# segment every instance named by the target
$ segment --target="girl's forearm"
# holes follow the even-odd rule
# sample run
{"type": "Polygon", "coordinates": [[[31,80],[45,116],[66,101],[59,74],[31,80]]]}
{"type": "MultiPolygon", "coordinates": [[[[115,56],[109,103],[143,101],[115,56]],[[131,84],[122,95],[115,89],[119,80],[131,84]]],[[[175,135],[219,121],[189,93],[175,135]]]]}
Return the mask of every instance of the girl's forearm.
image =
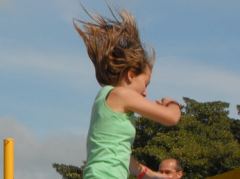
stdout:
{"type": "Polygon", "coordinates": [[[129,170],[130,168],[130,173],[135,176],[138,176],[141,172],[142,171],[143,167],[135,158],[131,156],[130,161],[130,165],[129,170]]]}
{"type": "Polygon", "coordinates": [[[147,167],[141,164],[135,159],[131,155],[130,166],[130,173],[135,176],[138,178],[136,179],[152,179],[156,178],[155,176],[156,172],[153,171],[147,167]]]}
{"type": "Polygon", "coordinates": [[[168,177],[163,174],[161,174],[152,170],[145,166],[141,164],[135,159],[131,155],[130,164],[130,173],[135,176],[138,178],[136,179],[168,179],[168,177]]]}

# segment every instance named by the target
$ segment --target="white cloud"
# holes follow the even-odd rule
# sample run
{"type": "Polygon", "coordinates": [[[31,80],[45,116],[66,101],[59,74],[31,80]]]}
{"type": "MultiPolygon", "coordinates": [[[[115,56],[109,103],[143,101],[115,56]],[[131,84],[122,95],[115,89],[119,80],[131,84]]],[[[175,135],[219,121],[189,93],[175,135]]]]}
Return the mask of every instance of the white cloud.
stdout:
{"type": "Polygon", "coordinates": [[[13,69],[22,70],[20,69],[31,71],[42,71],[43,73],[47,72],[56,73],[69,73],[73,74],[77,73],[81,73],[82,76],[87,71],[83,71],[85,70],[80,71],[81,67],[87,63],[83,63],[83,62],[88,60],[87,57],[80,57],[76,55],[64,54],[49,54],[39,51],[37,51],[29,49],[21,49],[17,50],[15,49],[14,53],[8,52],[1,52],[0,68],[5,69],[13,69]]]}
{"type": "MultiPolygon", "coordinates": [[[[15,141],[15,177],[13,178],[20,179],[57,179],[61,179],[61,176],[52,167],[52,163],[62,163],[69,164],[77,166],[81,166],[86,154],[85,147],[85,135],[64,134],[45,136],[44,138],[40,139],[35,136],[33,131],[32,131],[27,128],[22,124],[13,119],[7,118],[0,118],[0,135],[1,141],[7,137],[11,136],[15,141]]],[[[3,148],[1,148],[1,153],[3,153],[3,148]]],[[[2,162],[2,154],[0,158],[2,162]]],[[[2,167],[2,163],[0,163],[1,169],[2,167]]]]}
{"type": "Polygon", "coordinates": [[[225,69],[221,68],[216,68],[207,64],[200,64],[199,62],[195,62],[188,60],[175,57],[169,57],[158,60],[164,62],[160,65],[160,69],[157,73],[157,76],[160,76],[162,81],[163,80],[166,82],[171,83],[171,81],[175,83],[179,86],[186,86],[192,88],[198,88],[212,91],[219,92],[223,94],[234,94],[239,96],[240,86],[240,74],[234,73],[225,69]]]}
{"type": "Polygon", "coordinates": [[[230,110],[231,116],[238,118],[235,107],[235,105],[240,103],[239,98],[240,100],[240,74],[232,71],[228,71],[223,68],[217,68],[210,65],[176,57],[164,57],[158,60],[161,61],[156,64],[153,75],[152,80],[153,87],[152,92],[158,95],[159,93],[164,96],[168,95],[179,99],[183,97],[189,97],[203,102],[206,101],[212,101],[219,100],[228,102],[232,105],[230,110]]]}
{"type": "Polygon", "coordinates": [[[90,60],[87,55],[83,56],[79,54],[59,53],[60,54],[52,53],[48,53],[35,50],[31,49],[15,49],[13,53],[8,50],[1,50],[0,69],[2,72],[7,71],[8,74],[15,74],[19,72],[29,74],[29,76],[38,75],[48,76],[50,80],[51,79],[61,79],[61,81],[66,81],[77,88],[81,88],[81,87],[86,85],[91,86],[92,82],[95,81],[94,68],[90,60]],[[80,79],[87,79],[85,80],[78,80],[80,79]]]}

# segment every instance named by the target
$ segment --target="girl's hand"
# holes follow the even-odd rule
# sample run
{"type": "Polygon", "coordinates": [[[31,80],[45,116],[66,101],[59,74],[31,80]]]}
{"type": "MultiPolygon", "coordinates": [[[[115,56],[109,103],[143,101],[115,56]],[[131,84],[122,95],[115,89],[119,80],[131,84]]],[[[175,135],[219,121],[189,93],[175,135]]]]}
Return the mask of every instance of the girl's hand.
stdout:
{"type": "Polygon", "coordinates": [[[155,102],[160,105],[167,106],[171,104],[175,104],[179,106],[179,104],[174,100],[168,97],[164,98],[160,99],[162,100],[156,100],[155,102]]]}

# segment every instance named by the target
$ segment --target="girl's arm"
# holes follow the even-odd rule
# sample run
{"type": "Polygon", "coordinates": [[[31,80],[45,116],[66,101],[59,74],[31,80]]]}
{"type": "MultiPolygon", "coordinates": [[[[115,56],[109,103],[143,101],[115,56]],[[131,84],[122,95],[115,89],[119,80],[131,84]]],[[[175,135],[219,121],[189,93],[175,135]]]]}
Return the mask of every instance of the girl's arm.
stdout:
{"type": "Polygon", "coordinates": [[[111,94],[114,99],[112,99],[118,101],[118,105],[121,105],[125,112],[126,112],[130,111],[135,112],[149,119],[151,119],[156,122],[158,122],[164,125],[169,126],[177,124],[180,119],[181,113],[179,105],[175,102],[173,100],[167,99],[161,102],[158,101],[156,102],[151,101],[147,99],[135,91],[127,88],[121,87],[119,87],[114,89],[111,94]]]}
{"type": "Polygon", "coordinates": [[[159,172],[155,172],[145,166],[141,164],[136,160],[132,157],[131,156],[130,163],[130,173],[135,176],[137,176],[138,179],[168,179],[168,177],[163,174],[157,173],[159,172]]]}

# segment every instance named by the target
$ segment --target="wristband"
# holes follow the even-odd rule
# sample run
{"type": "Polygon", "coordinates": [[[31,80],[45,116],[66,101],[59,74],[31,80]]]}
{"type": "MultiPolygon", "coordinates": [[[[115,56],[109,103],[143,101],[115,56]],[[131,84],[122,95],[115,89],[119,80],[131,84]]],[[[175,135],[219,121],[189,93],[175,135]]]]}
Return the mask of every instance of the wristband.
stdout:
{"type": "Polygon", "coordinates": [[[147,173],[148,169],[147,167],[144,167],[143,171],[137,176],[137,179],[142,179],[145,175],[147,173]]]}

